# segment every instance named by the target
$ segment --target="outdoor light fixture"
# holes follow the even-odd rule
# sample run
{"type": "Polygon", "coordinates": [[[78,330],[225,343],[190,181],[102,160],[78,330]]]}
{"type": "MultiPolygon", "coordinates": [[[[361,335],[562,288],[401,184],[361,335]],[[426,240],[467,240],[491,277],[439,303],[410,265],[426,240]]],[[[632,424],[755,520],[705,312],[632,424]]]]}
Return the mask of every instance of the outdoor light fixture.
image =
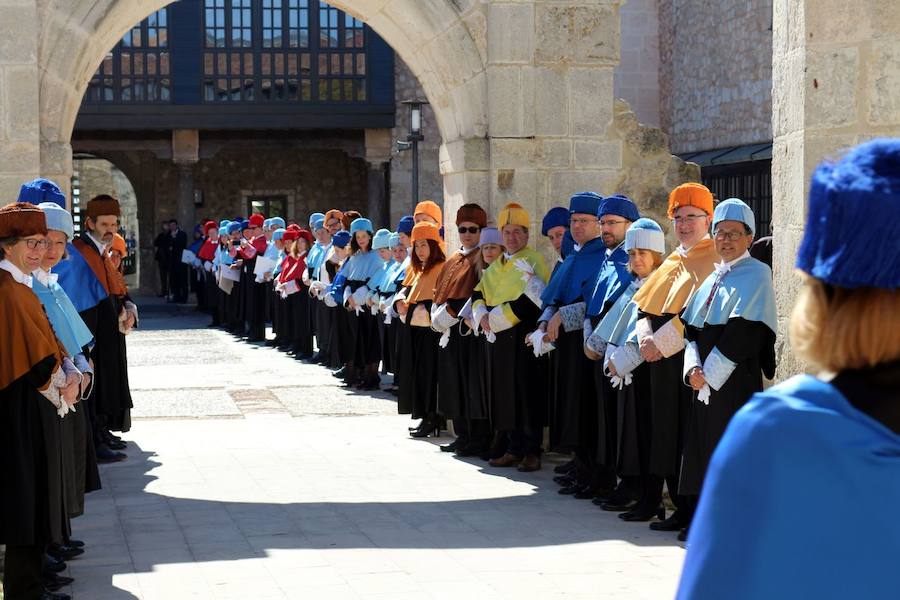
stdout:
{"type": "MultiPolygon", "coordinates": [[[[409,108],[409,132],[407,136],[407,142],[411,144],[413,154],[412,177],[412,207],[418,204],[419,193],[418,178],[418,142],[425,140],[422,131],[422,106],[429,103],[424,100],[414,99],[401,102],[409,108]]],[[[398,141],[398,150],[404,150],[410,146],[408,144],[405,148],[401,146],[402,142],[398,141]]]]}

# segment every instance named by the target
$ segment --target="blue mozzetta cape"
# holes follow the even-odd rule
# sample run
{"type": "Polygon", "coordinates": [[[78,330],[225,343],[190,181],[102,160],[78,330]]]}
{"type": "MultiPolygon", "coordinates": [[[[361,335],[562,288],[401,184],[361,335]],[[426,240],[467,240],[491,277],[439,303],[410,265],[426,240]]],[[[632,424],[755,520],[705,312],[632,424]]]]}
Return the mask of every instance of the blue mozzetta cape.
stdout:
{"type": "Polygon", "coordinates": [[[600,237],[589,241],[578,251],[567,256],[563,263],[556,268],[541,297],[544,306],[564,306],[587,299],[593,289],[592,284],[601,265],[606,259],[606,247],[600,237]]]}
{"type": "Polygon", "coordinates": [[[314,279],[320,279],[319,275],[319,271],[324,261],[331,246],[331,244],[323,245],[318,242],[315,242],[307,255],[306,263],[308,268],[311,269],[311,274],[314,279]]]}
{"type": "Polygon", "coordinates": [[[54,281],[49,281],[47,286],[43,285],[36,276],[32,279],[32,289],[43,305],[48,318],[57,337],[65,348],[68,356],[73,357],[82,352],[83,348],[91,343],[93,336],[64,290],[54,281]]]}
{"type": "Polygon", "coordinates": [[[396,263],[392,258],[382,263],[382,268],[368,281],[367,287],[372,291],[376,291],[381,287],[389,273],[392,266],[396,263]]]}
{"type": "Polygon", "coordinates": [[[761,322],[770,328],[773,332],[777,332],[777,315],[771,269],[763,263],[753,258],[745,258],[734,264],[731,270],[725,274],[708,308],[705,303],[716,281],[716,272],[710,274],[686,304],[682,319],[685,324],[701,329],[705,324],[714,325],[725,325],[730,318],[742,318],[749,321],[761,322]]]}
{"type": "Polygon", "coordinates": [[[597,333],[604,342],[617,346],[624,345],[635,331],[637,320],[637,305],[633,303],[632,299],[638,288],[637,282],[633,280],[621,294],[599,324],[597,333]]]}
{"type": "Polygon", "coordinates": [[[365,253],[359,252],[352,255],[347,261],[345,267],[341,269],[345,274],[348,281],[357,281],[368,282],[382,267],[384,262],[380,257],[377,252],[371,250],[365,253]]]}
{"type": "Polygon", "coordinates": [[[633,275],[628,271],[627,267],[629,258],[627,253],[624,249],[624,244],[620,244],[604,261],[594,280],[590,282],[588,292],[585,297],[587,301],[586,316],[591,317],[599,315],[607,304],[614,303],[622,292],[626,289],[633,279],[633,275]]]}
{"type": "Polygon", "coordinates": [[[410,260],[408,256],[404,261],[400,262],[393,261],[391,265],[388,269],[379,285],[379,291],[385,294],[392,294],[397,292],[405,278],[410,260]]]}
{"type": "Polygon", "coordinates": [[[58,277],[58,283],[69,297],[78,312],[83,312],[94,307],[109,296],[103,286],[83,257],[73,244],[69,243],[67,247],[68,257],[60,261],[54,269],[58,277]]]}
{"type": "Polygon", "coordinates": [[[776,598],[835,598],[884,599],[900,597],[900,570],[896,564],[900,553],[900,436],[852,406],[836,388],[812,376],[802,374],[757,395],[734,416],[711,460],[701,499],[689,533],[688,550],[677,597],[682,600],[752,600],[776,598]]]}

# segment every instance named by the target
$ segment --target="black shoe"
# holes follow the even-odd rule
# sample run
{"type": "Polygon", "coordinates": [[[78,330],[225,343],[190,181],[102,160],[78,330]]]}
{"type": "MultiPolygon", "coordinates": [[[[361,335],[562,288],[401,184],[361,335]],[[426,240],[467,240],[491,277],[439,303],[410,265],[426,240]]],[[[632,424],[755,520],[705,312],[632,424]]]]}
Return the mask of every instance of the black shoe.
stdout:
{"type": "Polygon", "coordinates": [[[84,554],[84,550],[81,548],[56,544],[52,544],[47,548],[47,553],[58,560],[68,561],[84,554]]]}
{"type": "Polygon", "coordinates": [[[39,597],[40,600],[71,600],[71,596],[68,594],[46,590],[39,597]]]}
{"type": "Polygon", "coordinates": [[[570,474],[566,474],[553,477],[553,481],[561,486],[566,487],[573,485],[577,482],[577,478],[570,474]]]}
{"type": "MultiPolygon", "coordinates": [[[[612,512],[617,512],[628,511],[636,505],[636,501],[632,500],[621,503],[613,503],[607,499],[607,501],[599,503],[600,508],[605,511],[612,512]]],[[[598,504],[597,501],[593,503],[598,504]]]]}
{"type": "Polygon", "coordinates": [[[277,347],[283,343],[279,340],[275,339],[270,339],[272,340],[266,340],[265,342],[265,346],[272,347],[277,347]]]}
{"type": "Polygon", "coordinates": [[[80,540],[73,539],[69,539],[65,541],[65,545],[68,546],[72,547],[81,548],[85,547],[85,542],[84,542],[80,540]]]}
{"type": "Polygon", "coordinates": [[[665,508],[662,506],[655,507],[637,506],[632,509],[618,515],[620,519],[630,522],[643,522],[650,521],[655,518],[661,520],[665,519],[665,508]]]}
{"type": "Polygon", "coordinates": [[[589,500],[599,496],[603,497],[605,490],[592,484],[582,486],[574,495],[575,499],[589,500]]]}
{"type": "Polygon", "coordinates": [[[442,445],[440,447],[441,452],[454,452],[461,447],[460,441],[458,438],[452,442],[448,444],[442,445]]]}
{"type": "Polygon", "coordinates": [[[634,506],[637,501],[632,492],[627,489],[624,484],[620,484],[611,495],[610,494],[604,501],[600,502],[595,501],[594,503],[600,506],[603,510],[613,512],[620,512],[629,510],[634,506]]]}
{"type": "Polygon", "coordinates": [[[309,354],[303,353],[295,353],[293,357],[294,357],[295,360],[306,362],[309,360],[310,356],[309,354]]]}
{"type": "Polygon", "coordinates": [[[678,511],[676,511],[666,519],[660,522],[654,522],[649,525],[650,529],[656,531],[678,531],[686,527],[686,523],[684,523],[678,511]]]}
{"type": "Polygon", "coordinates": [[[54,593],[63,587],[70,585],[74,582],[74,578],[59,575],[54,573],[42,577],[42,583],[45,589],[54,593]]]}
{"type": "Polygon", "coordinates": [[[576,463],[575,459],[571,459],[563,464],[554,467],[553,472],[559,474],[566,474],[570,473],[576,469],[576,463]]]}
{"type": "Polygon", "coordinates": [[[44,554],[44,560],[43,571],[45,574],[54,573],[59,573],[63,571],[67,568],[66,563],[51,556],[44,554]]]}
{"type": "Polygon", "coordinates": [[[127,442],[123,441],[119,441],[112,439],[106,439],[105,444],[109,449],[114,451],[123,450],[127,448],[127,442]]]}
{"type": "Polygon", "coordinates": [[[471,457],[480,456],[484,454],[488,451],[488,447],[482,443],[470,443],[456,449],[456,456],[461,457],[471,457]]]}
{"type": "Polygon", "coordinates": [[[583,487],[580,483],[575,482],[571,485],[558,489],[558,493],[562,495],[574,495],[581,491],[583,487]]]}
{"type": "Polygon", "coordinates": [[[337,378],[341,379],[345,378],[349,371],[349,369],[345,366],[337,370],[332,372],[332,375],[337,378]]]}
{"type": "Polygon", "coordinates": [[[98,444],[96,447],[96,452],[97,462],[105,464],[119,462],[123,461],[127,459],[127,455],[123,453],[110,450],[105,444],[98,444]]]}
{"type": "Polygon", "coordinates": [[[677,537],[677,541],[682,542],[686,542],[688,538],[689,528],[685,527],[686,528],[681,529],[677,537]]]}

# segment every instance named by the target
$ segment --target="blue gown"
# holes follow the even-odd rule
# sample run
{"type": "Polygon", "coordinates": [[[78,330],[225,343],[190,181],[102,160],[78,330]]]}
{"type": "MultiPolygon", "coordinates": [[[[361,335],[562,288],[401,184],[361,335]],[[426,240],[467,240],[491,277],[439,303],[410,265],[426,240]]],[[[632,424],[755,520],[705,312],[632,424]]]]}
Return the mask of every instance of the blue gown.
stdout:
{"type": "Polygon", "coordinates": [[[835,386],[804,374],[758,394],[734,416],[712,458],[698,509],[690,530],[687,555],[677,598],[684,600],[806,598],[894,599],[900,597],[900,514],[900,435],[853,406],[835,386]]]}

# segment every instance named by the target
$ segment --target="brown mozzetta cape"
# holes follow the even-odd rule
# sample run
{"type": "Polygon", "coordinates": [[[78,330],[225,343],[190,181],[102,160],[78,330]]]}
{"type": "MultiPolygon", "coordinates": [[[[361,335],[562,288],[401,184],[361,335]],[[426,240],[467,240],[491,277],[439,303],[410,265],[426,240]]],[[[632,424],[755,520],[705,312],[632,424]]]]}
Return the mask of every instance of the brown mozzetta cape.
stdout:
{"type": "Polygon", "coordinates": [[[414,280],[411,284],[411,289],[405,301],[410,305],[431,300],[434,298],[434,288],[443,266],[446,262],[440,262],[432,266],[428,271],[417,274],[414,280]]]}
{"type": "Polygon", "coordinates": [[[72,242],[75,247],[82,255],[108,294],[118,296],[123,296],[127,294],[127,290],[125,286],[124,278],[115,268],[107,257],[102,257],[96,248],[90,247],[90,243],[78,238],[72,242]]]}
{"type": "Polygon", "coordinates": [[[0,330],[0,339],[7,340],[10,344],[0,355],[0,390],[5,389],[17,380],[25,375],[36,365],[53,355],[55,361],[54,372],[60,364],[62,355],[59,344],[38,298],[30,288],[15,281],[9,272],[0,269],[0,330]]]}
{"type": "Polygon", "coordinates": [[[648,279],[635,294],[633,300],[641,312],[658,316],[679,314],[694,291],[699,288],[709,274],[713,272],[714,264],[718,259],[713,240],[708,238],[700,241],[689,250],[686,256],[682,257],[677,250],[671,253],[662,264],[648,279]]]}
{"type": "Polygon", "coordinates": [[[438,305],[443,304],[450,300],[464,300],[469,298],[478,282],[477,262],[480,258],[480,252],[477,248],[466,255],[458,253],[445,262],[437,280],[434,293],[434,303],[438,305]]]}

